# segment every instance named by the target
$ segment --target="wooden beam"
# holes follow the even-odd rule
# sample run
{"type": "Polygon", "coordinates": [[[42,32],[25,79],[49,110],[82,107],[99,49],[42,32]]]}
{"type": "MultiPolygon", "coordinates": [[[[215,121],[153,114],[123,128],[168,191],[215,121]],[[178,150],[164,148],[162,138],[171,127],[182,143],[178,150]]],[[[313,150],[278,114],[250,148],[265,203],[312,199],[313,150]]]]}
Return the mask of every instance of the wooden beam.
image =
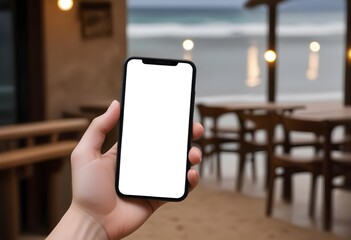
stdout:
{"type": "Polygon", "coordinates": [[[245,7],[250,8],[252,8],[262,4],[271,5],[276,5],[281,2],[286,1],[284,0],[249,0],[245,3],[245,7]]]}

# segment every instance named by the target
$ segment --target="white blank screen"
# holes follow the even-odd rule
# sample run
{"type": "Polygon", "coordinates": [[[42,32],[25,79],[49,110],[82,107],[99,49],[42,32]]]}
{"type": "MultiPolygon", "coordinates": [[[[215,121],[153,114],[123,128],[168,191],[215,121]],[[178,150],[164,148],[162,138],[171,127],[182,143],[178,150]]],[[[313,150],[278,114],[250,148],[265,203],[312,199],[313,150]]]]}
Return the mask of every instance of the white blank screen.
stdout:
{"type": "Polygon", "coordinates": [[[179,63],[175,66],[164,65],[144,64],[140,59],[134,59],[129,61],[126,74],[124,113],[120,160],[119,183],[118,187],[121,193],[126,195],[160,197],[165,198],[181,198],[185,193],[188,147],[188,137],[193,71],[192,65],[185,63],[179,63]]]}

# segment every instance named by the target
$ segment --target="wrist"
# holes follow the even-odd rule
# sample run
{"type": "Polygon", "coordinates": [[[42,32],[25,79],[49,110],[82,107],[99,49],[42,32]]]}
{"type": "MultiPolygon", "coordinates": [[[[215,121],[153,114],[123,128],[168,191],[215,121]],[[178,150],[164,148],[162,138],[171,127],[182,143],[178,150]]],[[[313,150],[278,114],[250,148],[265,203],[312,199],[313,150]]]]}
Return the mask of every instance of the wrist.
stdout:
{"type": "Polygon", "coordinates": [[[108,240],[106,233],[102,225],[98,221],[81,209],[72,203],[70,207],[55,228],[47,238],[49,240],[62,239],[73,240],[87,240],[91,239],[102,240],[108,240]]]}

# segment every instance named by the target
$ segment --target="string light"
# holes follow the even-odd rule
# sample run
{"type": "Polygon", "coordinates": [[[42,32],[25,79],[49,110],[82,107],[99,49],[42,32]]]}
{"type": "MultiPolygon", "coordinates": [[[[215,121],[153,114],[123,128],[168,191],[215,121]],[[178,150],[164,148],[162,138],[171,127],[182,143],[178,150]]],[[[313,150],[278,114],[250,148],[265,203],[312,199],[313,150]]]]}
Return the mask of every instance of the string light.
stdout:
{"type": "Polygon", "coordinates": [[[275,61],[277,57],[276,53],[272,50],[267,50],[264,55],[264,57],[266,61],[271,63],[275,61]]]}

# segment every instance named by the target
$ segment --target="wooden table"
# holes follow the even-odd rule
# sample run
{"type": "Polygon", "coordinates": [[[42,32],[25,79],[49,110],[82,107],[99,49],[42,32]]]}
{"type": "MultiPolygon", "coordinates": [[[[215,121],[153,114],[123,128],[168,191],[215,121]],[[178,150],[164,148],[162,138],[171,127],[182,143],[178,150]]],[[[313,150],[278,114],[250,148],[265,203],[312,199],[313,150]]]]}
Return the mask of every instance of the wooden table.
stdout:
{"type": "Polygon", "coordinates": [[[228,108],[228,112],[233,112],[247,110],[264,110],[275,111],[279,110],[286,111],[290,111],[290,112],[301,109],[305,109],[305,105],[301,104],[281,103],[269,103],[261,102],[257,103],[253,102],[237,102],[233,103],[209,103],[204,105],[206,105],[224,108],[228,108]]]}
{"type": "Polygon", "coordinates": [[[322,109],[316,109],[318,110],[311,109],[307,109],[303,111],[298,111],[294,113],[294,117],[301,119],[305,119],[313,121],[330,121],[334,122],[341,121],[351,121],[351,106],[337,106],[339,107],[328,109],[330,108],[322,109]]]}

